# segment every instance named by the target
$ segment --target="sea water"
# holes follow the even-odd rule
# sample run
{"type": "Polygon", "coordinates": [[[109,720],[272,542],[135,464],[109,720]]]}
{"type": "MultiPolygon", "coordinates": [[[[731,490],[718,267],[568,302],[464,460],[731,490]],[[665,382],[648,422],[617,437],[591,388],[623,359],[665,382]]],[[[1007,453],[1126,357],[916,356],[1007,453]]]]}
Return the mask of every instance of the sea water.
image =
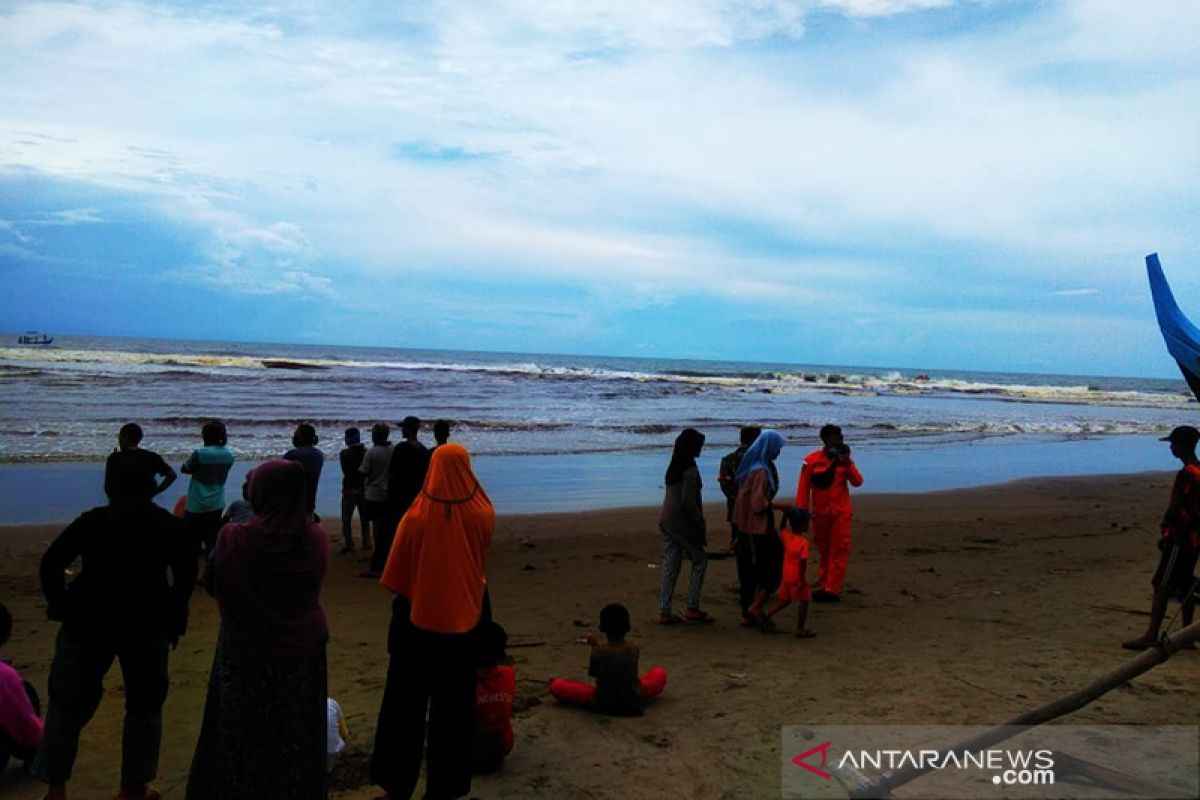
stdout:
{"type": "MultiPolygon", "coordinates": [[[[58,337],[51,347],[0,346],[0,522],[60,521],[101,500],[99,477],[120,425],[135,420],[146,430],[144,445],[178,465],[199,442],[199,427],[209,419],[222,419],[242,468],[285,452],[296,423],[315,424],[328,459],[321,483],[320,509],[336,514],[340,474],[336,459],[345,427],[358,426],[367,442],[371,424],[415,415],[427,422],[449,420],[453,439],[469,447],[484,485],[502,513],[572,510],[653,503],[661,499],[661,478],[675,434],[693,426],[709,437],[701,464],[708,500],[720,500],[714,481],[718,456],[736,445],[739,425],[754,423],[779,430],[790,443],[780,460],[785,484],[793,482],[802,455],[818,445],[817,430],[829,421],[841,425],[872,491],[929,491],[1036,476],[1130,472],[1175,468],[1165,447],[1155,440],[1176,424],[1195,422],[1197,407],[1183,380],[1000,373],[893,368],[351,347],[76,337],[58,337]]],[[[229,482],[235,496],[242,469],[229,482]]]]}

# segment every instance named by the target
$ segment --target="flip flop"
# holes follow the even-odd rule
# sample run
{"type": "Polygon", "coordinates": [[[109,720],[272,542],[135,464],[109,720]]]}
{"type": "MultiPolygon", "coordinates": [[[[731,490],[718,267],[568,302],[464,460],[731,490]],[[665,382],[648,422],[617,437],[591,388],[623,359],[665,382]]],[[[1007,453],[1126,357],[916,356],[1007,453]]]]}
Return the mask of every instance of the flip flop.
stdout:
{"type": "Polygon", "coordinates": [[[798,631],[794,634],[796,638],[813,638],[817,635],[815,632],[808,630],[798,631]]]}
{"type": "Polygon", "coordinates": [[[660,614],[655,622],[660,625],[672,625],[680,623],[684,621],[679,617],[673,614],[668,615],[666,614],[660,614]]]}
{"type": "Polygon", "coordinates": [[[713,617],[706,612],[702,611],[696,611],[694,612],[687,612],[683,615],[682,620],[687,623],[698,624],[710,624],[715,621],[713,617]]]}

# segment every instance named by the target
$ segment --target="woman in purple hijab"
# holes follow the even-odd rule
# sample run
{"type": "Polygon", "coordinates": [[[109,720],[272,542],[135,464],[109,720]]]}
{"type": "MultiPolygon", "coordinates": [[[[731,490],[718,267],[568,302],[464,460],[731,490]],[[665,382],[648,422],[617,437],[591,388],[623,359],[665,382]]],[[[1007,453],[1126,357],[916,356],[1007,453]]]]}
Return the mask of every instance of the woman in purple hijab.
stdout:
{"type": "Polygon", "coordinates": [[[215,547],[209,579],[220,610],[221,622],[200,736],[188,779],[186,798],[212,800],[256,797],[325,798],[327,622],[318,597],[329,559],[328,536],[306,510],[306,479],[302,465],[277,459],[254,469],[249,477],[249,496],[256,515],[251,521],[222,527],[215,547]]]}

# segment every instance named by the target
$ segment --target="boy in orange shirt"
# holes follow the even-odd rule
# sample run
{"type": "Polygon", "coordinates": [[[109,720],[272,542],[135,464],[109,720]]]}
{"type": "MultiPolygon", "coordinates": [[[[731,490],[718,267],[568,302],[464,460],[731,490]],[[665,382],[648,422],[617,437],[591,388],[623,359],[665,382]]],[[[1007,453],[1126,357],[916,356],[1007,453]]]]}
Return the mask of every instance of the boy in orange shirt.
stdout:
{"type": "Polygon", "coordinates": [[[806,628],[806,619],[812,595],[806,576],[809,543],[804,534],[808,530],[809,514],[802,509],[794,509],[784,514],[779,536],[784,548],[782,579],[777,593],[779,601],[765,613],[769,620],[793,602],[798,602],[798,609],[795,636],[801,638],[812,638],[816,633],[806,628]]]}
{"type": "Polygon", "coordinates": [[[795,505],[811,513],[813,534],[819,557],[818,584],[813,596],[814,602],[839,602],[847,569],[852,515],[849,487],[860,487],[864,480],[850,456],[850,448],[844,444],[841,427],[827,423],[819,432],[824,447],[806,456],[800,472],[795,505]]]}
{"type": "Polygon", "coordinates": [[[514,740],[511,718],[515,697],[515,670],[506,654],[507,634],[501,625],[491,622],[481,631],[479,662],[477,673],[474,772],[480,775],[496,771],[513,748],[514,740]]]}

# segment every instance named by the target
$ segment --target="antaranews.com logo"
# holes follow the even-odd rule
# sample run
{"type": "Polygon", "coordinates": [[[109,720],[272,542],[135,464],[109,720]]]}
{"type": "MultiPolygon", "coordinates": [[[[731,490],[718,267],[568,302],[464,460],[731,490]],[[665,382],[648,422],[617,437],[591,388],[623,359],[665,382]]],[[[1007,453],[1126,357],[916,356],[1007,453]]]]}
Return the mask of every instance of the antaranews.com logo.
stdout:
{"type": "MultiPolygon", "coordinates": [[[[869,769],[879,774],[892,774],[905,768],[925,772],[950,769],[990,771],[993,785],[1052,785],[1055,779],[1053,751],[1045,749],[1032,751],[1024,750],[992,749],[979,751],[922,749],[877,749],[873,750],[845,750],[833,769],[844,774],[865,774],[869,769]]],[[[791,758],[794,765],[824,780],[833,781],[833,775],[826,771],[832,741],[826,741],[791,758]]]]}
{"type": "Polygon", "coordinates": [[[791,799],[886,797],[903,785],[908,795],[966,800],[1001,798],[1052,800],[1059,798],[1192,798],[1200,796],[1200,726],[1068,725],[996,729],[979,726],[786,726],[782,733],[781,796],[791,799]]]}

